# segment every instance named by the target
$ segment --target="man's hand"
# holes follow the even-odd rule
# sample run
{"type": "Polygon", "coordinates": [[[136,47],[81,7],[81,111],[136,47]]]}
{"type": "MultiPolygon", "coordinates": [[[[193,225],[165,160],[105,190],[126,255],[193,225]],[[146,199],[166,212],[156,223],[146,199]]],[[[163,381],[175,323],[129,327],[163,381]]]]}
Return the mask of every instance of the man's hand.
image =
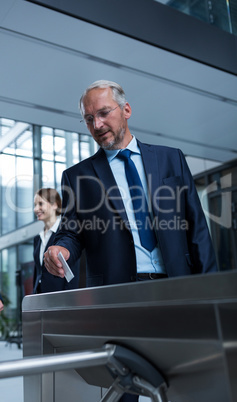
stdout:
{"type": "Polygon", "coordinates": [[[0,313],[4,308],[4,306],[1,300],[0,301],[0,313]]]}
{"type": "Polygon", "coordinates": [[[58,276],[62,278],[64,277],[64,271],[62,267],[62,263],[59,261],[58,256],[59,252],[61,252],[67,261],[70,255],[69,251],[65,248],[60,246],[50,246],[44,254],[44,264],[49,273],[53,275],[58,276]]]}

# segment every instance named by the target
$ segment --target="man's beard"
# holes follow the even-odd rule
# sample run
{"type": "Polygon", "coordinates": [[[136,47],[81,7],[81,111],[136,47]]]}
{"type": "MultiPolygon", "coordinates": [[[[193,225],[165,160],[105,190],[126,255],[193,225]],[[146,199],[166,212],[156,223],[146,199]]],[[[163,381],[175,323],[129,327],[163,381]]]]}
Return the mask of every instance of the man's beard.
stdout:
{"type": "Polygon", "coordinates": [[[125,128],[122,128],[117,135],[113,137],[109,143],[103,143],[103,140],[101,144],[99,144],[101,148],[107,150],[120,149],[121,142],[123,141],[125,132],[125,128]]]}

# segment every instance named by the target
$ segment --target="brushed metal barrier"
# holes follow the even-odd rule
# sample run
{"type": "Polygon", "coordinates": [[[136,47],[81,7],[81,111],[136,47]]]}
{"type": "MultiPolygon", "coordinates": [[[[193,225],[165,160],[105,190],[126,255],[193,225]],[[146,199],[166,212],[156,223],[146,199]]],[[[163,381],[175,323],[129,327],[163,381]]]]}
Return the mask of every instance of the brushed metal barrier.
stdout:
{"type": "MultiPolygon", "coordinates": [[[[237,398],[236,368],[237,364],[237,271],[136,283],[27,296],[23,301],[23,351],[24,357],[88,351],[102,348],[108,343],[122,346],[140,355],[162,372],[168,382],[167,397],[170,402],[235,402],[237,398]]],[[[24,402],[61,402],[66,400],[72,402],[84,402],[100,400],[113,383],[112,375],[103,364],[101,366],[33,375],[24,378],[24,402]]]]}

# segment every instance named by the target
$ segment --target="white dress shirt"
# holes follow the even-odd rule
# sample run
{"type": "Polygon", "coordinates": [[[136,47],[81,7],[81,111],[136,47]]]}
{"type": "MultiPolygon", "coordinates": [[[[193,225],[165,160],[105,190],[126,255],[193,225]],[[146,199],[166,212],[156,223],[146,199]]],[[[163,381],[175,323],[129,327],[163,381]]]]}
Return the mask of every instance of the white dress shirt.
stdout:
{"type": "Polygon", "coordinates": [[[58,217],[56,221],[52,227],[44,234],[44,230],[42,230],[39,234],[39,235],[41,239],[40,255],[39,256],[40,263],[42,266],[43,260],[44,252],[47,244],[52,234],[52,233],[56,233],[57,230],[60,222],[60,217],[58,217]]]}

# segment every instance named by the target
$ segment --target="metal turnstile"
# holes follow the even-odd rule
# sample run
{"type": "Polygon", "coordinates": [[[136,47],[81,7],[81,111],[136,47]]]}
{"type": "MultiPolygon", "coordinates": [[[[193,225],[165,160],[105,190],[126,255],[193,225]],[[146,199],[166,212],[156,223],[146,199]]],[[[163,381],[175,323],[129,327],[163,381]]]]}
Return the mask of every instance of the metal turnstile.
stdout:
{"type": "MultiPolygon", "coordinates": [[[[4,362],[0,366],[0,378],[14,377],[19,375],[32,376],[32,374],[40,374],[52,372],[56,372],[67,369],[77,369],[77,370],[94,368],[102,365],[108,369],[108,372],[114,380],[110,387],[101,398],[99,402],[118,402],[124,393],[149,396],[153,402],[168,402],[166,392],[167,388],[167,384],[163,375],[151,364],[143,357],[127,348],[119,345],[107,344],[102,348],[97,350],[54,355],[50,355],[4,362]]],[[[87,393],[85,397],[90,397],[87,393]]]]}
{"type": "Polygon", "coordinates": [[[31,402],[34,394],[34,402],[80,402],[97,401],[101,399],[113,401],[127,389],[123,370],[130,370],[130,378],[133,385],[128,382],[128,391],[150,396],[153,400],[177,402],[235,402],[237,398],[236,368],[237,364],[237,271],[135,283],[28,296],[23,300],[23,345],[24,357],[54,355],[55,357],[63,353],[80,353],[96,350],[117,350],[115,358],[116,370],[111,364],[99,364],[68,369],[66,365],[61,367],[62,371],[52,371],[25,377],[25,402],[31,402]],[[140,361],[135,363],[129,358],[121,359],[121,351],[132,355],[140,361]],[[159,391],[155,396],[155,389],[159,391]],[[149,373],[148,366],[152,369],[149,373]]]}

